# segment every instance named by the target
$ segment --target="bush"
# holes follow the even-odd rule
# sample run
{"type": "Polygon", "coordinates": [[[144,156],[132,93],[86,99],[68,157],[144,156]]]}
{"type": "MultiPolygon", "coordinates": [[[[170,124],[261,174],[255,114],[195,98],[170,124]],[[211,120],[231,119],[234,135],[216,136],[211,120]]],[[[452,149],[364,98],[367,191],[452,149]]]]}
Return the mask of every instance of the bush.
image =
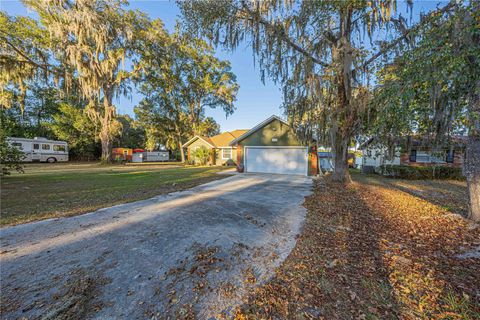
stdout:
{"type": "Polygon", "coordinates": [[[10,145],[7,141],[5,133],[0,129],[0,176],[4,176],[9,175],[12,171],[16,171],[22,173],[23,173],[23,164],[20,162],[24,159],[24,154],[15,147],[10,145]]]}
{"type": "Polygon", "coordinates": [[[387,177],[394,178],[416,180],[441,179],[453,179],[460,180],[464,179],[461,168],[458,168],[446,166],[418,166],[396,165],[383,165],[379,167],[378,172],[379,174],[387,177]]]}
{"type": "Polygon", "coordinates": [[[211,151],[207,148],[204,146],[200,146],[192,152],[192,156],[195,160],[197,162],[201,165],[206,165],[210,159],[211,155],[211,151]]]}

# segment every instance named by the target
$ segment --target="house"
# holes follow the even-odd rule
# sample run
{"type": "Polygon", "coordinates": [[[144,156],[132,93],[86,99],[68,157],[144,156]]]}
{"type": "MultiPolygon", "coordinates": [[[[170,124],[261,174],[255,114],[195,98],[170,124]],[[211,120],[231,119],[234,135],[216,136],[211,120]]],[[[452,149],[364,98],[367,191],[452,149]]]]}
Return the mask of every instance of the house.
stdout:
{"type": "Polygon", "coordinates": [[[453,136],[449,145],[444,147],[437,147],[430,141],[421,139],[417,137],[407,137],[397,140],[395,144],[396,146],[392,157],[388,155],[388,149],[374,138],[371,138],[360,146],[363,155],[362,168],[375,168],[385,164],[419,166],[425,166],[438,165],[456,167],[463,167],[465,148],[466,136],[453,136]]]}
{"type": "Polygon", "coordinates": [[[198,161],[192,156],[194,150],[200,147],[205,147],[211,151],[211,158],[209,162],[210,165],[236,165],[235,161],[237,157],[236,150],[229,143],[249,130],[233,130],[235,131],[225,132],[211,137],[195,136],[185,143],[182,147],[187,149],[187,158],[193,162],[198,161]]]}
{"type": "Polygon", "coordinates": [[[208,138],[196,136],[189,141],[183,146],[187,148],[187,154],[190,155],[193,150],[201,145],[211,148],[213,150],[219,149],[218,155],[212,158],[211,164],[222,164],[230,160],[245,172],[272,173],[306,175],[313,175],[318,173],[318,164],[316,151],[314,147],[310,147],[301,142],[290,125],[277,116],[272,116],[249,130],[237,130],[208,138]],[[236,136],[231,139],[230,136],[236,136]]]}

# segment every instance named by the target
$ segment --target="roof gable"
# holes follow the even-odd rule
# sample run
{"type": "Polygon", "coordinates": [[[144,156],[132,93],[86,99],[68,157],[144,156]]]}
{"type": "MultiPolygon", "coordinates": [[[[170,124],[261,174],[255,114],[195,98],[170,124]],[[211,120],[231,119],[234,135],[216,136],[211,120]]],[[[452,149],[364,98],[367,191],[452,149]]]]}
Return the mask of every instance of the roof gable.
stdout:
{"type": "Polygon", "coordinates": [[[264,127],[270,123],[275,120],[279,121],[284,124],[290,127],[290,125],[286,122],[277,116],[276,115],[272,115],[272,116],[265,120],[260,123],[251,129],[237,137],[229,143],[231,144],[229,145],[233,145],[246,138],[257,131],[264,127]]]}
{"type": "Polygon", "coordinates": [[[230,146],[230,142],[236,138],[249,131],[250,130],[235,130],[230,132],[226,132],[210,137],[204,137],[196,135],[182,146],[182,147],[186,147],[198,139],[200,139],[207,143],[212,147],[228,147],[230,146]]]}

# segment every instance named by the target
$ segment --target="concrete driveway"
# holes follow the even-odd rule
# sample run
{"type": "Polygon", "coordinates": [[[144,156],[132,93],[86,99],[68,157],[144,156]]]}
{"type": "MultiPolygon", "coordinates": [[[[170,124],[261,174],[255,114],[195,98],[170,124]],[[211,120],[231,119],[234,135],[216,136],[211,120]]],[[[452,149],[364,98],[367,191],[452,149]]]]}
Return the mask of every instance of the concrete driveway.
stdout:
{"type": "Polygon", "coordinates": [[[289,254],[295,243],[295,237],[300,231],[306,211],[302,206],[305,196],[311,193],[311,181],[308,177],[279,175],[244,174],[233,176],[185,191],[104,209],[80,216],[49,220],[1,229],[1,312],[4,319],[41,317],[45,319],[98,318],[150,319],[167,317],[182,318],[194,314],[202,320],[224,313],[227,317],[241,301],[242,295],[270,277],[274,269],[289,254]]]}

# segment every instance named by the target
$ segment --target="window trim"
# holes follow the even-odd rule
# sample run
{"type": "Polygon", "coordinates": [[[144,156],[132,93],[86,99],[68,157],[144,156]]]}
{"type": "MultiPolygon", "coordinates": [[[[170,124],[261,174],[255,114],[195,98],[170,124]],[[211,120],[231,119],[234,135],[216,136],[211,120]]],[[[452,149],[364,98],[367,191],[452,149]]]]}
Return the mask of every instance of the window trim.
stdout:
{"type": "Polygon", "coordinates": [[[231,147],[222,147],[224,148],[220,148],[222,153],[221,156],[222,154],[222,160],[226,160],[233,159],[233,148],[231,147]],[[230,150],[230,156],[228,157],[224,157],[224,150],[230,150]]]}
{"type": "Polygon", "coordinates": [[[43,142],[41,149],[42,150],[52,150],[51,147],[51,145],[49,144],[44,144],[43,142]],[[43,148],[46,146],[48,146],[48,148],[43,148]]]}

